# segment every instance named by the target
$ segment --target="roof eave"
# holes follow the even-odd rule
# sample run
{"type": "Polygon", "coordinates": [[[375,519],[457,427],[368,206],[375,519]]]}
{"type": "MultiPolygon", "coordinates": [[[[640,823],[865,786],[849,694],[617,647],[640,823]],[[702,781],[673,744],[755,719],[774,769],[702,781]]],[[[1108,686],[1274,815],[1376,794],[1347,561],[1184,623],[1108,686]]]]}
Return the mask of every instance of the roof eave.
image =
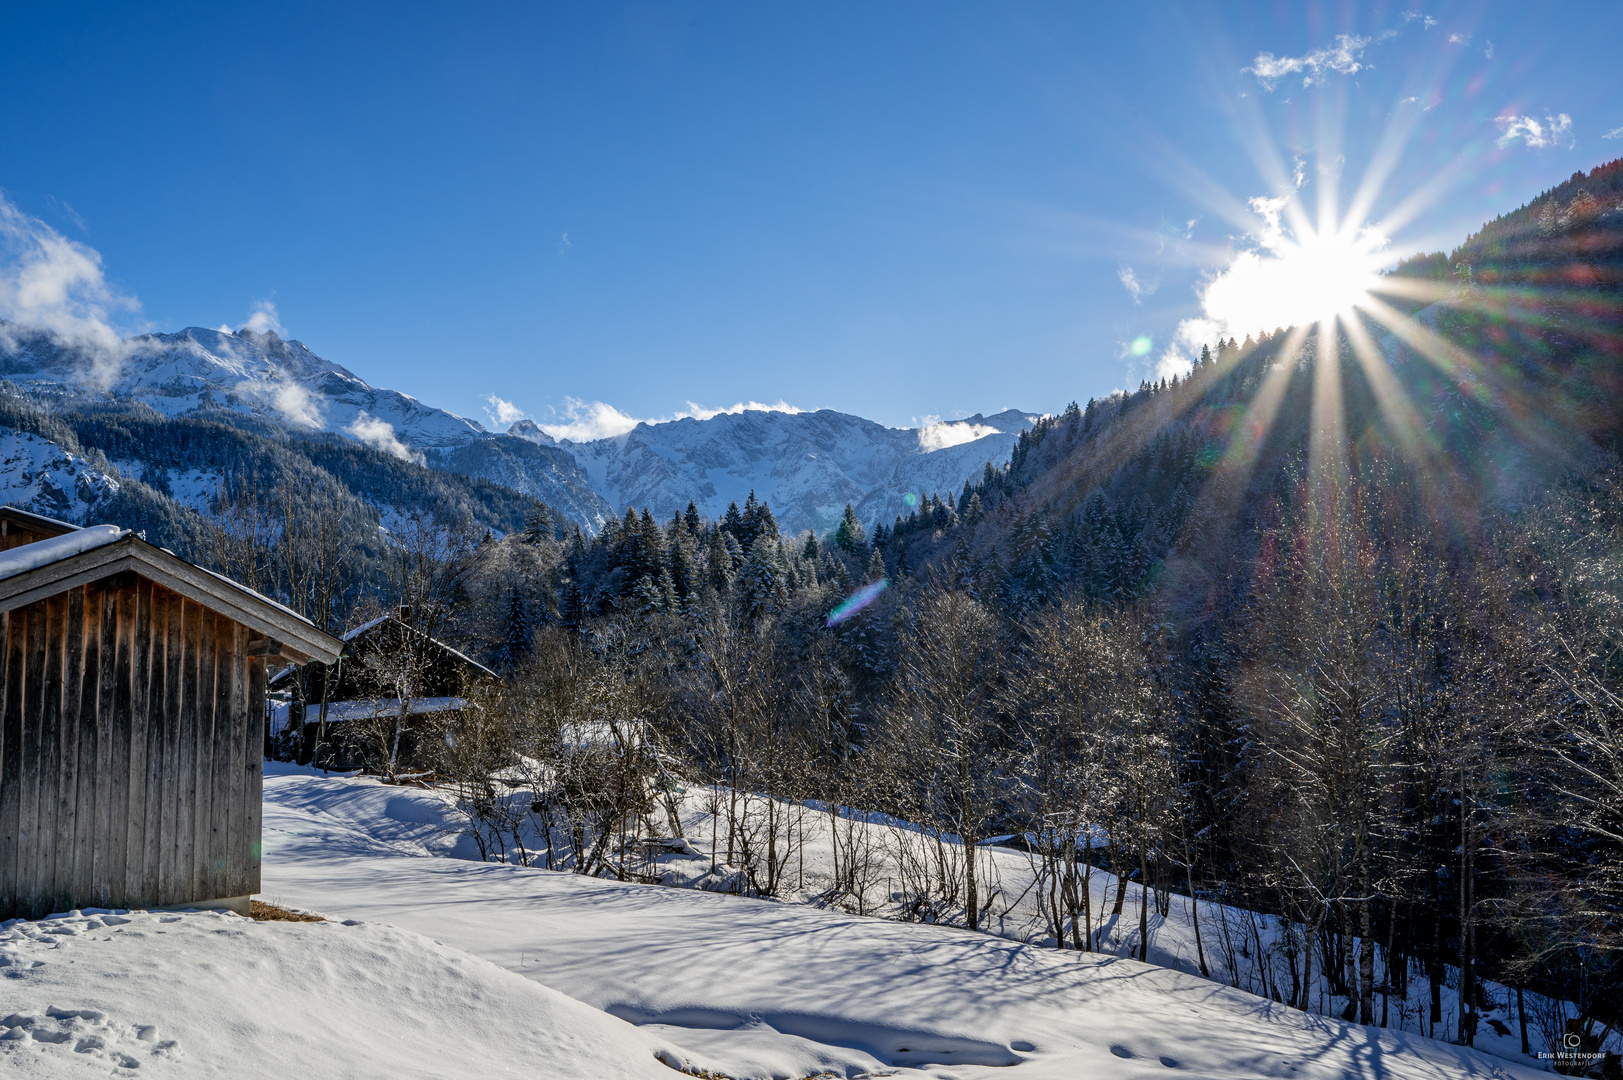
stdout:
{"type": "Polygon", "coordinates": [[[60,592],[130,570],[240,623],[276,642],[279,654],[300,663],[315,659],[328,663],[336,660],[343,645],[338,639],[275,604],[226,579],[203,570],[131,534],[116,541],[0,580],[0,612],[10,611],[60,592]]]}

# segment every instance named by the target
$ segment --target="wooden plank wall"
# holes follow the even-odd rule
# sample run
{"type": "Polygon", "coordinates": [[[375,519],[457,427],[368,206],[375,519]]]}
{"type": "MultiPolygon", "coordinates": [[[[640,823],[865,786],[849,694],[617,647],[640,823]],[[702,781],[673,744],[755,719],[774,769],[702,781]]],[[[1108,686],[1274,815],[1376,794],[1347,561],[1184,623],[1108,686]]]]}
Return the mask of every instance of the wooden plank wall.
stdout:
{"type": "Polygon", "coordinates": [[[247,657],[248,628],[143,578],[129,573],[78,587],[0,616],[0,918],[36,916],[83,907],[153,907],[252,894],[259,889],[264,659],[247,657]]]}
{"type": "MultiPolygon", "coordinates": [[[[0,551],[8,550],[20,546],[61,535],[63,532],[49,532],[33,530],[15,522],[0,522],[0,551]]],[[[64,527],[64,531],[71,531],[64,527]]]]}

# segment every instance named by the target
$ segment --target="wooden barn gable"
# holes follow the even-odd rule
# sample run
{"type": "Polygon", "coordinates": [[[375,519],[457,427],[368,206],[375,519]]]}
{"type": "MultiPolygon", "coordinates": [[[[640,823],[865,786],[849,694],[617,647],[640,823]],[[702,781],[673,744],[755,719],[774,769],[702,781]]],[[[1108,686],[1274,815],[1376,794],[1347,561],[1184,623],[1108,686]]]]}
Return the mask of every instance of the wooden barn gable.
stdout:
{"type": "Polygon", "coordinates": [[[245,906],[259,886],[262,723],[268,662],[336,659],[341,643],[280,604],[109,525],[83,529],[5,508],[0,514],[0,700],[0,917],[32,917],[78,907],[245,906]]]}

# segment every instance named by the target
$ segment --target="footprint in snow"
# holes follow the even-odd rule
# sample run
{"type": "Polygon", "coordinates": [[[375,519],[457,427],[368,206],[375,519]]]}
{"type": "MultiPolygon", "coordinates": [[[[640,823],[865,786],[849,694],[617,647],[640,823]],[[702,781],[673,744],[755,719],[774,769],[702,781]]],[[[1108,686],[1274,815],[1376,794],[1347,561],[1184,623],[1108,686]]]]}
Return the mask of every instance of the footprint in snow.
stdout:
{"type": "Polygon", "coordinates": [[[116,1068],[139,1069],[143,1059],[173,1059],[179,1056],[179,1041],[161,1039],[156,1025],[128,1024],[111,1019],[104,1011],[88,1008],[63,1008],[52,1005],[41,1013],[14,1013],[0,1018],[0,1054],[19,1052],[23,1047],[34,1046],[41,1050],[54,1048],[111,1062],[116,1068]]]}

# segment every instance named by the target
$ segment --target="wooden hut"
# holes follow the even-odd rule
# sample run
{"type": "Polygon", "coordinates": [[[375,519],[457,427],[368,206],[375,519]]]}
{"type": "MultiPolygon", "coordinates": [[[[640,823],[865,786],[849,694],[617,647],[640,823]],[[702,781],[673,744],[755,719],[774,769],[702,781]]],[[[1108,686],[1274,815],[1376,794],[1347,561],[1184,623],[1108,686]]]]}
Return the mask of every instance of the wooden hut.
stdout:
{"type": "Polygon", "coordinates": [[[397,765],[410,770],[431,768],[431,756],[423,746],[425,735],[454,725],[467,703],[462,695],[475,686],[499,681],[498,675],[451,646],[411,625],[406,608],[399,613],[381,616],[345,632],[341,659],[335,664],[314,663],[301,672],[290,667],[271,677],[270,689],[286,702],[272,706],[269,755],[328,768],[382,768],[379,729],[392,733],[398,726],[398,738],[390,738],[397,765]],[[410,696],[403,701],[400,690],[409,688],[410,696]]]}
{"type": "Polygon", "coordinates": [[[259,889],[263,706],[268,663],[336,660],[341,643],[285,607],[114,526],[76,527],[8,508],[0,513],[0,917],[32,917],[80,907],[229,907],[246,913],[250,895],[259,889]]]}

